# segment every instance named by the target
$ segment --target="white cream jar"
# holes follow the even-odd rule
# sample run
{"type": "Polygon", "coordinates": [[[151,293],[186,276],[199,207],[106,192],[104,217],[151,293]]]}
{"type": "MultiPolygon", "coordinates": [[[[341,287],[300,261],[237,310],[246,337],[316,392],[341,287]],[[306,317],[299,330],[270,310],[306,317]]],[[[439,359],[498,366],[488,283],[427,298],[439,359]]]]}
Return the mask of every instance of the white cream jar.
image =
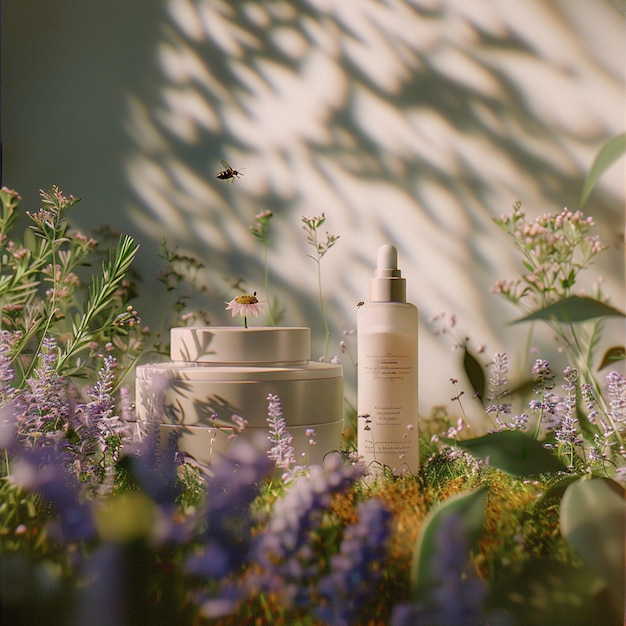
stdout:
{"type": "Polygon", "coordinates": [[[171,329],[171,361],[138,366],[136,376],[137,413],[139,421],[158,420],[163,431],[175,429],[181,431],[179,447],[201,462],[208,463],[214,454],[223,454],[232,442],[234,414],[248,421],[242,436],[261,431],[267,432],[268,395],[275,395],[280,399],[287,428],[293,439],[297,463],[319,463],[329,451],[339,449],[343,425],[343,373],[341,365],[309,361],[311,349],[310,329],[302,327],[258,327],[248,328],[226,327],[187,327],[171,329]]]}

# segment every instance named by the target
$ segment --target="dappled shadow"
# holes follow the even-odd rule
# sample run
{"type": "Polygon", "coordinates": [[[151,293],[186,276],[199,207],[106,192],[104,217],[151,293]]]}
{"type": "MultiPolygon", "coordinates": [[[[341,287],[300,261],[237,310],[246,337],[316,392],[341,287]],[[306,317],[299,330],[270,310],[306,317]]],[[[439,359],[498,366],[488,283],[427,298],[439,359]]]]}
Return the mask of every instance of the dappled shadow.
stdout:
{"type": "MultiPolygon", "coordinates": [[[[551,3],[510,3],[497,10],[486,3],[440,2],[228,2],[173,0],[168,3],[159,50],[162,84],[157,103],[145,101],[139,91],[129,100],[129,125],[137,149],[128,157],[127,172],[137,197],[135,219],[156,236],[164,230],[187,248],[203,251],[218,292],[225,276],[243,276],[249,285],[262,285],[261,251],[247,231],[256,213],[269,208],[276,215],[270,256],[272,288],[286,302],[291,323],[305,320],[318,328],[314,268],[306,256],[306,243],[300,233],[300,216],[326,213],[328,230],[342,238],[324,261],[325,285],[335,330],[354,325],[354,304],[365,297],[377,245],[389,241],[398,247],[410,294],[425,319],[441,310],[455,311],[474,327],[475,339],[503,341],[502,309],[487,292],[497,278],[511,273],[516,261],[490,220],[521,198],[531,213],[576,206],[585,172],[598,146],[623,110],[623,68],[615,60],[599,58],[591,47],[600,33],[624,27],[611,3],[594,4],[594,9],[551,3]],[[222,158],[246,175],[229,186],[215,179],[222,158]],[[594,20],[593,28],[584,29],[585,20],[594,20]]],[[[621,203],[607,190],[597,194],[590,208],[606,234],[618,232],[623,219],[621,203]]],[[[623,283],[623,268],[612,258],[603,266],[614,289],[623,283]]]]}
{"type": "MultiPolygon", "coordinates": [[[[33,97],[19,91],[29,117],[22,131],[7,128],[9,184],[20,188],[17,174],[46,177],[34,179],[33,190],[56,182],[97,210],[74,216],[83,226],[108,220],[115,227],[133,232],[143,243],[138,262],[145,275],[153,272],[160,238],[205,260],[215,323],[233,323],[223,310],[239,277],[253,290],[263,291],[262,247],[248,232],[256,214],[269,208],[274,214],[269,252],[271,294],[279,297],[287,312],[284,323],[312,326],[319,355],[323,327],[317,302],[316,267],[308,257],[300,216],[327,214],[326,229],[342,238],[321,262],[332,333],[331,353],[337,353],[342,329],[355,327],[356,303],[365,298],[377,247],[387,241],[397,246],[410,298],[421,310],[422,407],[449,398],[444,384],[452,374],[448,346],[433,338],[427,319],[440,311],[456,312],[462,331],[492,351],[512,348],[519,335],[503,324],[516,313],[489,293],[494,281],[519,272],[519,261],[491,220],[519,199],[531,214],[577,207],[585,174],[602,142],[624,129],[624,19],[612,0],[589,3],[532,0],[496,3],[485,0],[247,0],[167,0],[109,4],[106,9],[71,0],[45,14],[45,29],[26,6],[12,5],[2,15],[22,15],[24,34],[38,28],[35,57],[10,73],[8,85],[20,84],[20,72],[32,75],[30,89],[41,92],[37,117],[33,97]],[[230,185],[215,178],[224,158],[244,175],[230,185]],[[123,124],[123,141],[110,130],[123,124]],[[436,387],[444,397],[429,396],[436,387]]],[[[623,257],[618,234],[623,232],[623,181],[613,168],[585,209],[597,219],[600,234],[612,251],[599,257],[597,266],[616,305],[623,305],[623,257]]],[[[154,293],[146,293],[142,316],[148,323],[157,312],[154,293]]],[[[10,31],[5,46],[33,46],[10,31]]]]}

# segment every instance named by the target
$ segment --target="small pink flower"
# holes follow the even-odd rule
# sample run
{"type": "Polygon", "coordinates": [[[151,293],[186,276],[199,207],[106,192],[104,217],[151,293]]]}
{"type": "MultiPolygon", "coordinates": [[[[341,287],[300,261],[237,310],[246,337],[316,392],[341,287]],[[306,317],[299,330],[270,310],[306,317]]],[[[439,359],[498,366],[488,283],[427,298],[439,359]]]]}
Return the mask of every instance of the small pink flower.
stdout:
{"type": "Polygon", "coordinates": [[[232,310],[232,316],[241,315],[244,319],[244,325],[247,329],[247,318],[251,313],[254,317],[258,317],[261,309],[261,304],[256,296],[256,291],[253,295],[243,294],[236,297],[226,304],[227,304],[226,310],[232,310]]]}

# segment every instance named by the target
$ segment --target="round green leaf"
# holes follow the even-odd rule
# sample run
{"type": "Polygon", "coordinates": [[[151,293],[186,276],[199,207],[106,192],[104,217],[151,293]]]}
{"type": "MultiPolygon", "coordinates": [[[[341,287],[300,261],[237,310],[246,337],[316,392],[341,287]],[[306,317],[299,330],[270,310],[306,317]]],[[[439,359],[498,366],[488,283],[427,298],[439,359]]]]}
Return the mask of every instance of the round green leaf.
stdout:
{"type": "Polygon", "coordinates": [[[625,518],[626,510],[623,489],[616,489],[617,484],[603,479],[582,479],[568,486],[562,500],[560,514],[560,524],[562,534],[583,561],[601,575],[609,590],[613,608],[620,616],[624,605],[624,582],[625,518]]]}

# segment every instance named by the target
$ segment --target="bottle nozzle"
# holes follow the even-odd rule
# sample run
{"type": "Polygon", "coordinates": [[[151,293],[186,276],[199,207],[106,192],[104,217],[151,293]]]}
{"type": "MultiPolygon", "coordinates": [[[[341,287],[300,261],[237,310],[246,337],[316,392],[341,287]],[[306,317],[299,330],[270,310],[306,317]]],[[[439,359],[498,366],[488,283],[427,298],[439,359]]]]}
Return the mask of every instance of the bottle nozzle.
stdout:
{"type": "Polygon", "coordinates": [[[375,273],[375,277],[380,278],[400,277],[402,273],[398,270],[397,251],[395,247],[386,243],[378,248],[377,259],[377,267],[375,273]]]}
{"type": "Polygon", "coordinates": [[[370,279],[370,301],[375,302],[406,302],[406,282],[401,276],[401,272],[398,268],[397,255],[397,251],[395,247],[391,245],[385,244],[378,249],[377,258],[377,267],[374,273],[374,277],[370,279]]]}

